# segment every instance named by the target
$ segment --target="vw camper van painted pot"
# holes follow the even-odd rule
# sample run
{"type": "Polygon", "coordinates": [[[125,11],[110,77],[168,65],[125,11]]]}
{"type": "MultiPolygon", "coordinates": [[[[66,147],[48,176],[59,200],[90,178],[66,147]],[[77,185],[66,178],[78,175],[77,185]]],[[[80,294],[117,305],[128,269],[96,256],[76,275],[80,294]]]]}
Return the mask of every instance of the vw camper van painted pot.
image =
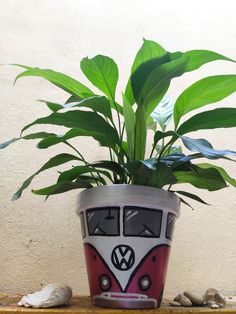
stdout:
{"type": "Polygon", "coordinates": [[[162,299],[175,221],[179,214],[179,198],[175,195],[164,190],[145,186],[133,185],[109,185],[84,190],[79,194],[77,204],[77,213],[80,217],[90,291],[93,304],[97,306],[116,308],[154,308],[159,307],[162,299]]]}

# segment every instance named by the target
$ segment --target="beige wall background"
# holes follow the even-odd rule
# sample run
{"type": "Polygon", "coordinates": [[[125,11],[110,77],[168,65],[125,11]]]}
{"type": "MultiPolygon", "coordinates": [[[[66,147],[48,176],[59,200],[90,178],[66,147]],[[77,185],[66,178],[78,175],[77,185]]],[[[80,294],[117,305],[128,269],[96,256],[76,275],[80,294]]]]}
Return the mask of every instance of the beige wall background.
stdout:
{"type": "MultiPolygon", "coordinates": [[[[183,51],[200,48],[213,50],[236,59],[235,0],[220,1],[202,0],[195,1],[181,0],[177,1],[137,0],[48,0],[0,0],[0,63],[18,63],[54,69],[72,75],[87,84],[79,68],[80,60],[85,56],[91,57],[97,54],[105,54],[114,58],[120,67],[120,79],[119,92],[124,87],[134,55],[142,43],[143,37],[157,41],[170,51],[182,50],[183,51]]],[[[51,281],[62,281],[72,286],[75,293],[88,294],[88,290],[79,221],[75,214],[75,200],[77,191],[51,198],[46,202],[40,197],[32,195],[29,188],[18,202],[11,202],[10,198],[22,182],[52,156],[60,152],[69,152],[62,144],[45,151],[36,149],[36,140],[16,143],[0,153],[0,291],[11,292],[25,292],[32,291],[51,281]]],[[[187,289],[194,289],[202,293],[207,287],[218,287],[223,293],[232,294],[236,293],[236,210],[236,194],[234,189],[230,187],[218,192],[199,191],[199,195],[213,205],[208,207],[192,202],[194,211],[182,205],[182,215],[177,224],[169,268],[165,295],[172,295],[187,289]]],[[[11,66],[2,66],[0,70],[0,142],[19,135],[19,131],[25,124],[49,113],[45,106],[34,100],[41,99],[62,102],[66,99],[67,94],[39,78],[23,78],[13,88],[13,81],[19,70],[11,66]]],[[[174,99],[186,87],[196,80],[206,76],[221,73],[236,73],[236,65],[232,63],[216,62],[204,66],[197,72],[192,72],[173,82],[169,95],[174,99]]],[[[236,131],[228,129],[214,132],[194,134],[199,137],[206,136],[216,148],[236,149],[236,131]]],[[[105,152],[90,140],[80,139],[76,144],[90,160],[98,160],[105,157],[105,152]]],[[[57,174],[53,170],[44,173],[34,180],[32,187],[37,188],[53,183],[57,174]]],[[[236,177],[236,163],[222,163],[232,176],[236,177]]],[[[222,104],[226,106],[236,106],[236,95],[227,98],[222,104]]],[[[68,169],[67,165],[57,170],[68,169]]],[[[194,188],[188,187],[194,193],[194,188]]]]}

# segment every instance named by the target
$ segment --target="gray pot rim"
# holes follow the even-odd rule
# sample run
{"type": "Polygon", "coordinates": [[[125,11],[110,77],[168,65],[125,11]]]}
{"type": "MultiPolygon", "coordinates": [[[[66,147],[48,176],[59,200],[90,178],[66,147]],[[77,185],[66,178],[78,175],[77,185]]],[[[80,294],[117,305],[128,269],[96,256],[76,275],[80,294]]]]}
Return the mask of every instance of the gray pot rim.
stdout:
{"type": "Polygon", "coordinates": [[[109,206],[118,206],[122,207],[127,205],[136,206],[147,207],[155,209],[164,209],[169,211],[173,213],[176,217],[180,217],[180,198],[176,195],[163,189],[148,186],[127,184],[115,184],[111,185],[107,185],[95,187],[84,190],[78,194],[76,204],[76,212],[78,216],[82,210],[90,208],[109,206]]]}

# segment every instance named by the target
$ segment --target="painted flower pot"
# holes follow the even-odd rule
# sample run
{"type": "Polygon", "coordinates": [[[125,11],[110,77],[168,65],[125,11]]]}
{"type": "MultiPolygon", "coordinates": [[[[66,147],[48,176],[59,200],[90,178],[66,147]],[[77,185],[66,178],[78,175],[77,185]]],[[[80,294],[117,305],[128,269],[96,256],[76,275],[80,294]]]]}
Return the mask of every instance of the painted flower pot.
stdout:
{"type": "Polygon", "coordinates": [[[93,304],[97,306],[116,308],[154,308],[159,307],[162,299],[175,221],[179,214],[179,199],[176,195],[160,189],[150,187],[134,185],[113,185],[93,188],[82,191],[78,196],[77,213],[80,217],[81,222],[90,291],[93,304]]]}

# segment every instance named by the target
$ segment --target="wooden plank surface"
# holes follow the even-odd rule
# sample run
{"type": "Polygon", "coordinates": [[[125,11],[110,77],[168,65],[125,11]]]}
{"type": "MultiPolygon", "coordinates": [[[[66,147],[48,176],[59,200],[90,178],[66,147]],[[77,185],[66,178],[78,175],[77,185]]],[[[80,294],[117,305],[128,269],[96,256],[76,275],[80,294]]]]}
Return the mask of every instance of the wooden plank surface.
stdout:
{"type": "Polygon", "coordinates": [[[236,305],[234,304],[228,305],[226,308],[217,310],[210,309],[206,307],[197,307],[185,308],[181,307],[175,308],[169,306],[167,301],[165,301],[160,309],[142,310],[132,310],[110,309],[96,307],[91,305],[90,298],[86,296],[76,297],[78,296],[73,297],[72,301],[70,306],[53,308],[49,309],[36,309],[20,307],[17,306],[17,302],[21,299],[21,295],[13,294],[0,294],[0,313],[3,314],[27,313],[42,314],[47,314],[54,313],[60,314],[64,313],[69,314],[83,314],[87,313],[100,314],[120,314],[124,313],[131,314],[147,313],[150,314],[154,313],[163,314],[181,314],[179,313],[188,314],[195,314],[193,313],[202,314],[218,313],[221,314],[236,313],[236,305]]]}

